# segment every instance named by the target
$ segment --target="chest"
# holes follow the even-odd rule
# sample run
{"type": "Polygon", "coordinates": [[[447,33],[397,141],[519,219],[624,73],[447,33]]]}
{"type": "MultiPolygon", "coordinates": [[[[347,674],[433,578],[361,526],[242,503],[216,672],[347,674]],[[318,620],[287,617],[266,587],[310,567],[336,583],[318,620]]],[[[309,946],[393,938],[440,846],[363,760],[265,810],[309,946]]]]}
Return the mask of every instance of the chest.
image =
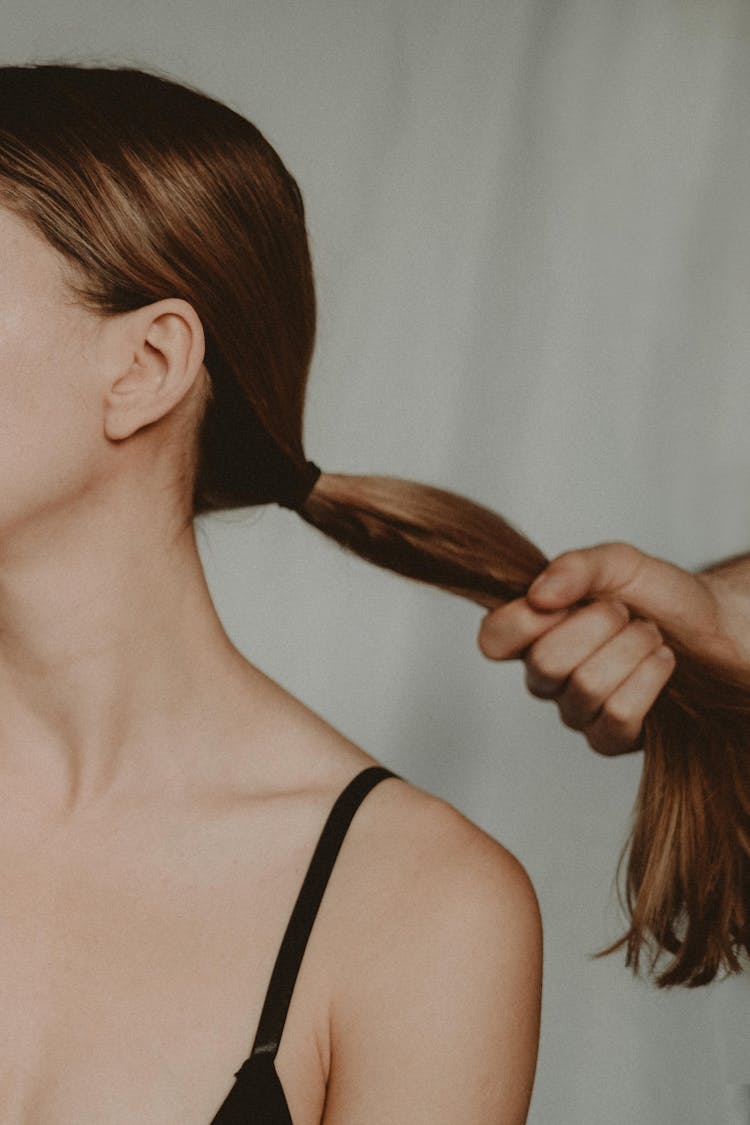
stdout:
{"type": "MultiPolygon", "coordinates": [[[[111,833],[54,847],[37,839],[0,840],[0,1114],[7,1125],[77,1125],[90,1120],[102,1125],[132,1125],[133,1120],[166,1125],[208,1125],[234,1082],[234,1073],[249,1054],[273,963],[304,870],[309,844],[304,831],[291,835],[285,847],[270,847],[268,834],[215,828],[199,834],[129,825],[111,833]]],[[[325,1093],[320,1050],[320,985],[311,957],[300,973],[276,1065],[296,1125],[319,1125],[325,1093]]]]}

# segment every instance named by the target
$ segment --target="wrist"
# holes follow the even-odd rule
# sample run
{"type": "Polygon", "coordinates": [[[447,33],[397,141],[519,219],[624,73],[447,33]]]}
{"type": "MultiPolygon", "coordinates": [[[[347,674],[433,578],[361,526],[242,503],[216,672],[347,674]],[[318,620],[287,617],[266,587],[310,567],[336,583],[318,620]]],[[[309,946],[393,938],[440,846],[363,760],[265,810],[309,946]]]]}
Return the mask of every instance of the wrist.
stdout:
{"type": "Polygon", "coordinates": [[[695,574],[712,599],[719,643],[727,655],[720,661],[734,671],[738,671],[750,681],[750,556],[743,556],[743,561],[730,561],[726,564],[720,564],[695,574]]]}

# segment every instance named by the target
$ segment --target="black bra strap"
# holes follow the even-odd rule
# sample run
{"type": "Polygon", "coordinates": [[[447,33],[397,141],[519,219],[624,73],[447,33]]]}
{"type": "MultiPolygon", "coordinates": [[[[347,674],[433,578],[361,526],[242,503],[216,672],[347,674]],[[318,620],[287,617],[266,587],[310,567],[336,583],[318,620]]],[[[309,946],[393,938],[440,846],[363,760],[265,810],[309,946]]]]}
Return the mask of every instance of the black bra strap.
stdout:
{"type": "Polygon", "coordinates": [[[311,930],[332,870],[349,825],[362,800],[377,783],[386,778],[399,776],[381,765],[366,768],[353,778],[334,803],[321,833],[289,921],[272,973],[250,1058],[261,1054],[275,1056],[278,1049],[293,990],[311,930]]]}

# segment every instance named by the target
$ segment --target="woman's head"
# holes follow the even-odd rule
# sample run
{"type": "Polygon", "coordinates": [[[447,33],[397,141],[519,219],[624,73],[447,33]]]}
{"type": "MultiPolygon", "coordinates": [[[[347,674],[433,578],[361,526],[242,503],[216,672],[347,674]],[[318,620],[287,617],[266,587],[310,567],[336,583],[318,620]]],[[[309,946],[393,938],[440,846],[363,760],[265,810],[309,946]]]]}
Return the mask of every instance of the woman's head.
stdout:
{"type": "Polygon", "coordinates": [[[315,298],[301,195],[279,157],[254,126],[225,105],[166,78],[129,68],[42,65],[0,68],[0,206],[22,221],[61,256],[61,274],[79,306],[98,318],[133,312],[167,299],[179,299],[194,310],[205,338],[205,365],[211,377],[199,394],[195,420],[203,419],[194,457],[193,512],[279,500],[294,468],[303,469],[302,421],[306,381],[314,344],[315,298]]]}

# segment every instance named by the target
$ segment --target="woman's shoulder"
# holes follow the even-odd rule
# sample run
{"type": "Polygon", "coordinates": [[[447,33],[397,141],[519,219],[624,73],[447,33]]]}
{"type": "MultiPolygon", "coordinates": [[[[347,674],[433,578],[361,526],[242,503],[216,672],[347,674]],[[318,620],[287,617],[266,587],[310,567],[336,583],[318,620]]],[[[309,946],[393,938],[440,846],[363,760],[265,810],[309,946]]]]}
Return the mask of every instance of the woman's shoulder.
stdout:
{"type": "Polygon", "coordinates": [[[542,935],[539,905],[529,876],[516,856],[447,801],[401,778],[388,778],[377,785],[358,811],[338,874],[336,932],[330,936],[330,1032],[333,1122],[397,1117],[397,1111],[416,1121],[521,1121],[528,1103],[535,1065],[541,1001],[542,935]]]}
{"type": "Polygon", "coordinates": [[[362,770],[383,764],[399,776],[381,780],[363,800],[349,828],[332,877],[340,889],[339,902],[346,905],[346,921],[342,933],[364,928],[373,936],[378,930],[372,923],[373,911],[386,929],[389,915],[404,933],[413,925],[416,939],[428,927],[448,933],[451,925],[493,928],[502,925],[507,933],[520,922],[533,930],[539,911],[531,880],[518,858],[502,843],[480,827],[446,799],[432,793],[401,774],[398,766],[377,759],[300,701],[282,692],[272,716],[269,739],[274,745],[273,768],[280,772],[282,789],[309,793],[318,818],[333,806],[337,797],[362,770]]]}
{"type": "MultiPolygon", "coordinates": [[[[520,908],[533,914],[539,910],[531,880],[520,860],[504,844],[481,828],[445,798],[435,795],[399,774],[397,768],[388,766],[398,775],[380,782],[357,814],[357,823],[353,833],[349,866],[353,874],[355,866],[366,883],[367,896],[371,901],[380,894],[394,909],[396,903],[409,904],[409,913],[420,926],[427,919],[438,925],[450,925],[450,912],[465,921],[472,912],[478,921],[501,922],[504,912],[517,917],[520,908]]],[[[383,764],[368,756],[368,764],[383,764]]]]}
{"type": "Polygon", "coordinates": [[[390,902],[397,900],[399,888],[413,899],[413,886],[417,880],[423,901],[431,894],[445,905],[447,895],[455,901],[464,897],[476,906],[485,897],[492,904],[517,898],[534,899],[530,878],[516,856],[498,840],[485,831],[446,799],[434,794],[400,773],[400,767],[377,759],[304,704],[284,693],[283,722],[274,714],[274,731],[283,732],[274,737],[276,766],[284,772],[284,787],[309,789],[325,807],[332,807],[336,798],[358,774],[370,767],[384,765],[398,776],[381,780],[362,802],[347,833],[346,844],[335,866],[338,882],[362,880],[365,897],[385,893],[390,902]]]}

